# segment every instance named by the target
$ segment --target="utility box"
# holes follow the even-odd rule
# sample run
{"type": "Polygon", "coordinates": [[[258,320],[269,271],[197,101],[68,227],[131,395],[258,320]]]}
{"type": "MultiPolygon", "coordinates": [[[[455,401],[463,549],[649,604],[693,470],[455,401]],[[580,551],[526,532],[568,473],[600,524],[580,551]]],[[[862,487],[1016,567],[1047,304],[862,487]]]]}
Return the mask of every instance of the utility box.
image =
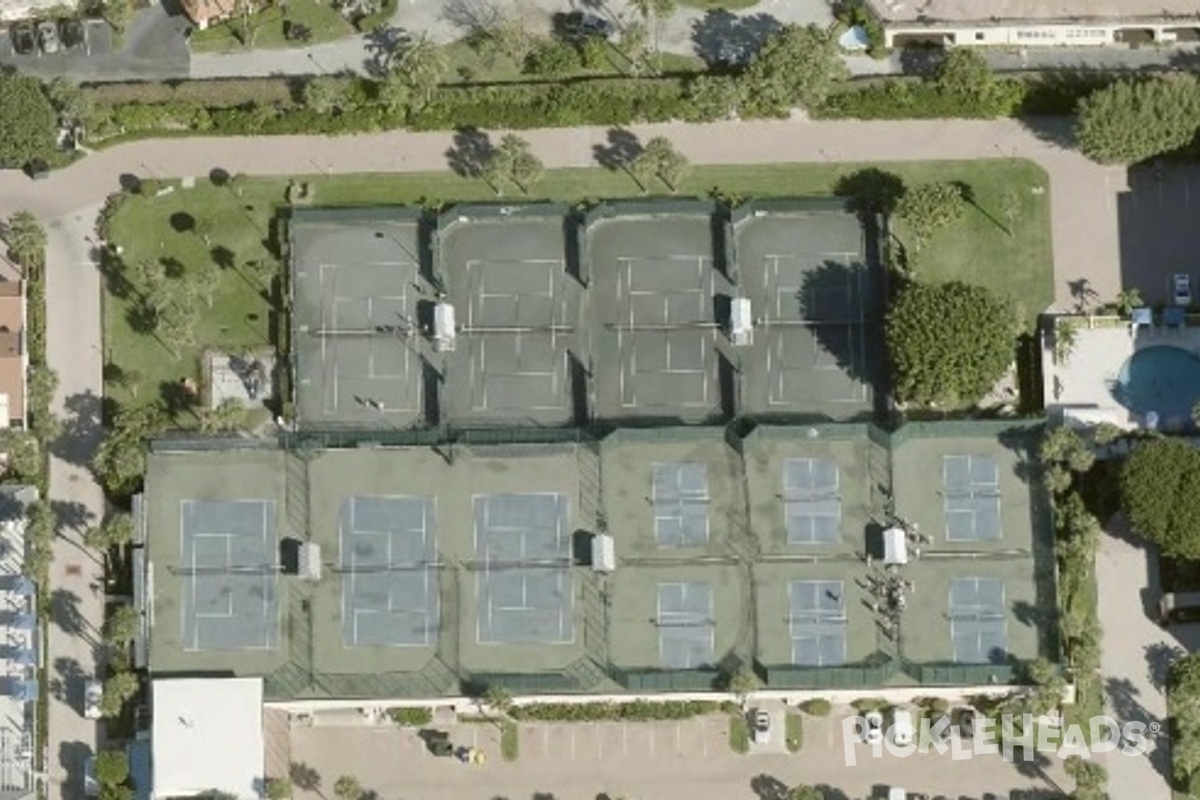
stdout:
{"type": "Polygon", "coordinates": [[[440,302],[434,306],[433,344],[436,352],[454,352],[456,345],[456,333],[455,310],[454,306],[448,303],[440,302]]]}
{"type": "Polygon", "coordinates": [[[734,346],[749,346],[753,344],[753,322],[751,301],[747,298],[734,298],[731,303],[729,329],[729,336],[734,346]]]}

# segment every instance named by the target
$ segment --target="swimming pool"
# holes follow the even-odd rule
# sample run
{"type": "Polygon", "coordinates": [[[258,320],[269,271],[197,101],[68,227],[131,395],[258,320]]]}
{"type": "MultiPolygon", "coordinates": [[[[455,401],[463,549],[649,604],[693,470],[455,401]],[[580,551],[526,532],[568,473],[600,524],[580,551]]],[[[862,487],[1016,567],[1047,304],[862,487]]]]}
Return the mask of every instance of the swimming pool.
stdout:
{"type": "Polygon", "coordinates": [[[1114,398],[1123,406],[1140,416],[1154,411],[1165,423],[1186,424],[1190,421],[1192,409],[1200,398],[1200,357],[1190,351],[1166,344],[1142,349],[1133,354],[1122,366],[1113,389],[1114,398]]]}

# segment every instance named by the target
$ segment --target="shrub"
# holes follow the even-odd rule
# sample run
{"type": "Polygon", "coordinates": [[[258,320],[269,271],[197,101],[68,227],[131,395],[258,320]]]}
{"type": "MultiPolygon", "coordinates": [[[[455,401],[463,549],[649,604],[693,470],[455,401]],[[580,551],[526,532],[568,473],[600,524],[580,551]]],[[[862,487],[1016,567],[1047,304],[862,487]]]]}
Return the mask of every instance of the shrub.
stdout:
{"type": "Polygon", "coordinates": [[[549,39],[542,42],[526,57],[523,71],[540,76],[560,76],[567,75],[579,69],[580,65],[580,54],[573,45],[560,39],[549,39]]]}
{"type": "Polygon", "coordinates": [[[816,698],[811,700],[806,701],[800,705],[802,711],[812,716],[819,717],[826,717],[832,712],[832,704],[827,700],[823,698],[816,698]]]}
{"type": "Polygon", "coordinates": [[[543,703],[514,706],[509,712],[510,716],[518,720],[553,722],[629,721],[633,722],[688,719],[693,717],[717,713],[724,710],[722,705],[713,701],[673,701],[655,702],[639,700],[625,703],[595,702],[572,704],[543,703]]]}
{"type": "Polygon", "coordinates": [[[413,727],[420,727],[428,725],[432,722],[433,715],[431,708],[421,707],[389,708],[388,713],[393,722],[400,726],[413,727]]]}

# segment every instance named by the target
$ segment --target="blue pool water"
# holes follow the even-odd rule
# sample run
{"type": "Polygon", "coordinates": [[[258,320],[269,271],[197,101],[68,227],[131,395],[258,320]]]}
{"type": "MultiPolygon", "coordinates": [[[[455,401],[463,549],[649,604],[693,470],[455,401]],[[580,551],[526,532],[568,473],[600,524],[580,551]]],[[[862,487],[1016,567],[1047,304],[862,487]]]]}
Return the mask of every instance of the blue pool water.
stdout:
{"type": "Polygon", "coordinates": [[[1200,398],[1200,356],[1178,347],[1162,345],[1139,350],[1127,360],[1121,368],[1113,392],[1115,399],[1135,414],[1157,413],[1162,420],[1185,424],[1190,420],[1191,410],[1200,398]]]}

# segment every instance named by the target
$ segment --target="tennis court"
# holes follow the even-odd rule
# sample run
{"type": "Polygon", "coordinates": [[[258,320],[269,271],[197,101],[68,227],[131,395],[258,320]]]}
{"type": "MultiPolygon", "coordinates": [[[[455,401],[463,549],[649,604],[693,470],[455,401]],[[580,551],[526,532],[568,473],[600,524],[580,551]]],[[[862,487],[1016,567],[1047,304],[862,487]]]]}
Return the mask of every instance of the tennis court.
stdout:
{"type": "Polygon", "coordinates": [[[184,500],[180,505],[180,562],[176,570],[183,579],[181,642],[184,651],[272,649],[277,645],[279,634],[278,573],[278,547],[275,536],[276,504],[271,500],[247,499],[218,501],[184,500]]]}
{"type": "Polygon", "coordinates": [[[478,570],[477,643],[482,644],[569,644],[574,642],[573,604],[574,596],[568,502],[567,495],[552,493],[507,493],[474,496],[475,556],[478,570]]]}
{"type": "Polygon", "coordinates": [[[716,621],[714,616],[712,587],[707,583],[695,582],[671,582],[657,584],[657,610],[656,619],[659,635],[660,665],[666,669],[695,669],[713,665],[716,621]]]}
{"type": "Polygon", "coordinates": [[[348,647],[383,646],[430,646],[436,643],[438,624],[438,587],[436,529],[436,504],[434,498],[405,496],[378,497],[352,496],[343,501],[341,513],[339,567],[341,571],[343,644],[348,647]]]}
{"type": "Polygon", "coordinates": [[[943,497],[947,539],[953,541],[971,541],[997,539],[1001,536],[1000,516],[1001,498],[998,466],[994,457],[978,455],[946,455],[943,459],[943,497]]]}
{"type": "Polygon", "coordinates": [[[570,357],[575,346],[580,286],[566,270],[564,224],[558,208],[542,209],[535,207],[513,207],[526,215],[497,218],[494,210],[476,218],[468,207],[450,212],[454,219],[439,231],[440,266],[450,299],[460,313],[460,354],[449,362],[449,400],[451,417],[462,419],[530,420],[538,424],[561,424],[571,420],[573,409],[570,357]]]}
{"type": "Polygon", "coordinates": [[[744,296],[750,299],[756,327],[753,346],[739,350],[746,389],[742,398],[749,412],[766,415],[804,413],[845,420],[870,410],[878,368],[875,351],[879,349],[877,271],[870,266],[859,220],[839,207],[816,203],[811,210],[758,212],[734,224],[733,235],[744,296]]]}
{"type": "Polygon", "coordinates": [[[710,499],[706,464],[702,462],[668,462],[653,464],[651,495],[654,508],[655,538],[659,547],[694,547],[706,545],[709,538],[709,511],[710,499]]]}
{"type": "Polygon", "coordinates": [[[420,420],[422,412],[422,381],[420,304],[435,296],[423,277],[419,256],[418,221],[356,216],[330,211],[297,216],[292,223],[294,349],[297,355],[297,403],[302,425],[337,424],[408,425],[420,420]]]}
{"type": "Polygon", "coordinates": [[[1002,579],[987,577],[954,578],[950,584],[948,601],[951,643],[954,663],[990,663],[1003,662],[1007,657],[1007,611],[1005,603],[1005,585],[1002,579]]]}
{"type": "Polygon", "coordinates": [[[846,632],[847,619],[844,586],[841,580],[795,580],[788,585],[789,621],[792,651],[792,664],[799,666],[838,666],[846,662],[847,639],[846,632]]]}

